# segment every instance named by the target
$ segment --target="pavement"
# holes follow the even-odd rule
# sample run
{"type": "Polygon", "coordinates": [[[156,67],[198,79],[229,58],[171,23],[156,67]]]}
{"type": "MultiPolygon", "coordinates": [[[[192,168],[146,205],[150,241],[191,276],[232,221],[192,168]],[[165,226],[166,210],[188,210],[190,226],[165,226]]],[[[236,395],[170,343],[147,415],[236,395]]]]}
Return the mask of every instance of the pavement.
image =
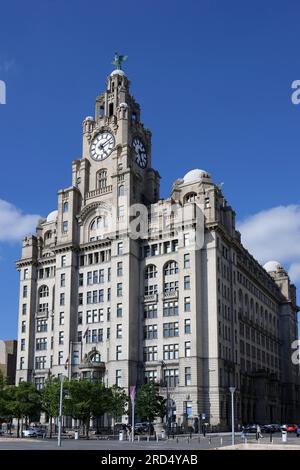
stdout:
{"type": "Polygon", "coordinates": [[[261,449],[275,449],[292,448],[300,450],[300,439],[292,434],[288,436],[286,443],[282,443],[281,433],[277,433],[273,435],[273,443],[270,442],[270,436],[267,434],[257,442],[254,435],[249,434],[246,446],[240,434],[236,434],[234,447],[231,446],[232,442],[231,433],[209,434],[205,438],[201,435],[200,437],[195,435],[191,438],[187,436],[180,436],[173,438],[158,441],[153,440],[147,441],[146,438],[133,442],[103,439],[99,440],[93,439],[81,439],[77,440],[71,439],[63,439],[61,448],[57,448],[57,443],[56,439],[24,438],[20,439],[7,437],[0,437],[0,450],[89,450],[109,451],[120,450],[126,451],[139,450],[145,450],[161,452],[165,450],[196,450],[219,449],[261,449]]]}

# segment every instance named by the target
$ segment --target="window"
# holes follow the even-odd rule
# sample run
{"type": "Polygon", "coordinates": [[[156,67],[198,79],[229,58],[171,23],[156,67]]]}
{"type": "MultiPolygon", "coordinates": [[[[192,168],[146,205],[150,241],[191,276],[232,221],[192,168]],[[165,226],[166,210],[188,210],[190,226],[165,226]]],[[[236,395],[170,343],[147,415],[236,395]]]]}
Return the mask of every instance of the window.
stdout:
{"type": "Polygon", "coordinates": [[[192,417],[192,401],[187,401],[186,404],[185,409],[186,407],[186,413],[187,417],[190,417],[188,418],[192,417]]]}
{"type": "Polygon", "coordinates": [[[64,202],[63,205],[63,211],[64,213],[68,212],[69,206],[68,207],[68,202],[64,202]]]}
{"type": "Polygon", "coordinates": [[[25,363],[24,357],[20,357],[20,369],[21,371],[24,367],[24,363],[25,363]]]}
{"type": "Polygon", "coordinates": [[[190,288],[190,276],[184,276],[184,288],[185,290],[189,290],[190,288]]]}
{"type": "Polygon", "coordinates": [[[79,351],[78,350],[74,350],[72,356],[72,364],[75,365],[79,365],[80,361],[79,355],[79,351]]]}
{"type": "Polygon", "coordinates": [[[189,319],[185,319],[184,322],[184,333],[186,334],[190,334],[191,332],[191,320],[189,319]]]}
{"type": "Polygon", "coordinates": [[[35,368],[38,369],[45,369],[46,367],[46,356],[38,356],[36,357],[35,358],[35,368]]]}
{"type": "Polygon", "coordinates": [[[99,189],[104,188],[107,186],[107,172],[106,170],[102,170],[98,172],[97,179],[98,187],[99,189]]]}
{"type": "Polygon", "coordinates": [[[163,316],[169,316],[178,315],[178,301],[170,301],[168,302],[164,302],[163,307],[163,316]]]}
{"type": "Polygon", "coordinates": [[[47,348],[47,338],[45,337],[41,337],[43,338],[36,338],[36,350],[38,351],[42,350],[46,350],[47,348]]]}
{"type": "Polygon", "coordinates": [[[122,326],[121,324],[117,324],[116,327],[116,338],[121,339],[122,337],[122,326]]]}
{"type": "Polygon", "coordinates": [[[38,319],[37,322],[36,327],[36,331],[39,332],[47,332],[47,320],[42,319],[38,319]]]}
{"type": "Polygon", "coordinates": [[[59,333],[59,345],[63,345],[64,343],[64,333],[65,332],[61,331],[59,333]]]}
{"type": "Polygon", "coordinates": [[[59,325],[64,325],[64,312],[60,312],[59,315],[59,325]]]}
{"type": "Polygon", "coordinates": [[[66,233],[68,230],[68,221],[63,221],[63,233],[66,233]]]}
{"type": "Polygon", "coordinates": [[[191,203],[196,201],[196,198],[197,194],[195,193],[190,193],[185,196],[184,201],[186,203],[191,203]]]}
{"type": "Polygon", "coordinates": [[[42,303],[44,304],[39,304],[38,308],[38,312],[42,314],[48,314],[48,303],[42,303]]]}
{"type": "Polygon", "coordinates": [[[22,307],[22,315],[26,315],[27,311],[27,304],[23,304],[22,307]]]}
{"type": "Polygon", "coordinates": [[[106,335],[108,341],[109,338],[110,340],[110,328],[107,328],[107,337],[106,335]]]}
{"type": "Polygon", "coordinates": [[[154,265],[149,265],[145,268],[145,272],[144,276],[146,280],[149,279],[156,278],[157,276],[157,267],[154,265]]]}
{"type": "Polygon", "coordinates": [[[23,279],[26,280],[29,278],[29,269],[27,268],[25,268],[23,272],[23,279]]]}
{"type": "Polygon", "coordinates": [[[42,390],[44,388],[45,378],[46,377],[35,377],[35,388],[38,390],[42,390]]]}
{"type": "Polygon", "coordinates": [[[147,370],[149,371],[145,371],[144,378],[145,376],[145,381],[146,383],[150,381],[157,381],[157,371],[155,370],[147,370]]]}
{"type": "Polygon", "coordinates": [[[157,304],[144,304],[144,318],[157,318],[157,304]]]}
{"type": "Polygon", "coordinates": [[[191,234],[187,233],[185,234],[184,235],[184,246],[186,247],[190,245],[190,235],[191,234]]]}
{"type": "Polygon", "coordinates": [[[184,300],[184,311],[186,312],[190,312],[191,310],[191,308],[190,297],[185,297],[184,300]]]}
{"type": "Polygon", "coordinates": [[[169,344],[163,346],[163,359],[166,360],[177,360],[179,357],[179,344],[169,344]]]}
{"type": "Polygon", "coordinates": [[[171,261],[167,263],[164,269],[164,274],[165,276],[177,274],[178,272],[178,263],[174,261],[171,261]]]}
{"type": "Polygon", "coordinates": [[[167,294],[173,293],[177,291],[178,291],[178,281],[173,281],[171,282],[165,282],[164,285],[164,293],[167,294]]]}
{"type": "MultiPolygon", "coordinates": [[[[99,315],[98,314],[98,310],[96,309],[92,311],[92,323],[94,323],[98,322],[99,315]]],[[[102,314],[103,316],[103,311],[102,314]]]]}
{"type": "Polygon", "coordinates": [[[146,346],[148,347],[144,347],[144,361],[157,361],[157,346],[146,346]]]}
{"type": "Polygon", "coordinates": [[[83,305],[83,293],[79,293],[78,296],[78,303],[79,305],[83,305]]]}
{"type": "Polygon", "coordinates": [[[58,354],[58,365],[62,365],[63,363],[63,351],[59,351],[58,354]]]}
{"type": "Polygon", "coordinates": [[[62,293],[60,295],[60,306],[64,306],[65,304],[65,295],[66,294],[62,293]]]}
{"type": "Polygon", "coordinates": [[[80,287],[83,286],[84,276],[83,278],[83,273],[79,273],[79,282],[78,283],[80,287]]]}
{"type": "Polygon", "coordinates": [[[145,287],[144,294],[145,296],[150,295],[158,294],[157,293],[157,286],[156,284],[154,285],[146,285],[145,287]]]}
{"type": "Polygon", "coordinates": [[[190,357],[191,355],[191,342],[189,341],[187,342],[185,342],[185,357],[190,357]]]}
{"type": "Polygon", "coordinates": [[[179,381],[179,370],[177,369],[165,369],[164,372],[164,383],[169,387],[175,387],[178,385],[179,381]]]}
{"type": "Polygon", "coordinates": [[[178,322],[173,322],[171,323],[164,323],[163,326],[163,336],[166,337],[174,337],[179,335],[179,326],[178,322]]]}
{"type": "Polygon", "coordinates": [[[124,185],[119,185],[118,190],[118,196],[120,197],[124,196],[124,185]]]}
{"type": "Polygon", "coordinates": [[[118,262],[117,265],[117,276],[122,276],[123,274],[123,264],[122,262],[118,262]]]}
{"type": "Polygon", "coordinates": [[[82,323],[82,315],[83,315],[81,311],[79,311],[78,314],[78,325],[81,325],[82,323]]]}
{"type": "Polygon", "coordinates": [[[123,288],[122,283],[118,283],[117,286],[117,296],[120,297],[122,296],[122,290],[123,288]]]}
{"type": "Polygon", "coordinates": [[[61,274],[60,279],[60,287],[65,287],[65,282],[66,278],[65,274],[61,274]]]}
{"type": "Polygon", "coordinates": [[[157,339],[157,325],[146,325],[144,329],[144,338],[147,339],[157,339]]]}
{"type": "Polygon", "coordinates": [[[123,316],[123,308],[121,303],[117,304],[117,317],[119,317],[119,318],[123,316]]]}
{"type": "Polygon", "coordinates": [[[121,220],[124,219],[125,211],[125,207],[124,205],[120,205],[119,207],[118,205],[118,216],[121,220]]]}
{"type": "Polygon", "coordinates": [[[25,350],[25,339],[21,339],[21,343],[20,350],[23,351],[25,350]]]}
{"type": "Polygon", "coordinates": [[[66,265],[66,255],[62,255],[61,258],[61,267],[67,266],[66,265]]]}
{"type": "MultiPolygon", "coordinates": [[[[100,269],[99,272],[99,282],[100,284],[104,283],[104,269],[100,269]]],[[[96,271],[94,271],[94,274],[98,272],[96,271]]],[[[96,277],[95,278],[96,280],[96,277]]]]}
{"type": "Polygon", "coordinates": [[[109,267],[107,271],[107,281],[110,282],[111,280],[111,268],[109,267]]]}
{"type": "Polygon", "coordinates": [[[21,332],[24,333],[26,332],[26,321],[22,321],[21,326],[21,332]]]}
{"type": "Polygon", "coordinates": [[[118,369],[116,371],[116,385],[117,387],[121,387],[123,386],[122,379],[122,370],[118,369]]]}
{"type": "Polygon", "coordinates": [[[184,268],[190,268],[190,254],[188,253],[186,254],[184,254],[184,268]]]}
{"type": "Polygon", "coordinates": [[[25,284],[25,286],[23,286],[23,298],[27,298],[28,292],[28,288],[25,284]]]}
{"type": "Polygon", "coordinates": [[[191,367],[185,367],[185,386],[188,386],[192,384],[191,377],[191,367]]]}
{"type": "Polygon", "coordinates": [[[119,255],[123,255],[123,242],[118,242],[117,247],[117,254],[119,255]]]}
{"type": "Polygon", "coordinates": [[[121,360],[122,358],[122,347],[123,346],[119,345],[117,346],[116,347],[116,360],[121,360]]]}
{"type": "Polygon", "coordinates": [[[48,286],[44,285],[40,287],[39,292],[39,297],[41,298],[50,296],[49,295],[49,290],[48,286]]]}

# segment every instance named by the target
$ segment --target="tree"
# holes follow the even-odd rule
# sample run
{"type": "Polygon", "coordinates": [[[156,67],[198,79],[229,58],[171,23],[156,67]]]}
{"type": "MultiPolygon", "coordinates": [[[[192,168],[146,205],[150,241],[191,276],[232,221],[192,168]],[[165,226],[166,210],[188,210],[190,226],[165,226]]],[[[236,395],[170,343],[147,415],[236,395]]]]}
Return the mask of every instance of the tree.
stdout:
{"type": "Polygon", "coordinates": [[[116,419],[121,416],[125,414],[127,410],[128,398],[124,389],[121,388],[116,385],[114,385],[109,389],[108,390],[108,407],[106,411],[112,414],[113,418],[113,427],[114,427],[116,419]]]}
{"type": "MultiPolygon", "coordinates": [[[[159,395],[159,384],[153,381],[149,381],[147,384],[143,385],[139,388],[137,392],[136,403],[136,411],[138,416],[143,420],[147,421],[151,424],[157,416],[162,418],[165,414],[165,398],[159,395]]],[[[149,433],[150,431],[150,426],[149,427],[149,433]]]]}
{"type": "Polygon", "coordinates": [[[87,438],[89,435],[90,419],[101,416],[107,410],[108,404],[108,394],[106,389],[102,382],[94,382],[87,380],[71,380],[68,384],[67,388],[68,394],[68,398],[65,402],[65,415],[71,416],[75,419],[82,421],[87,438]]]}
{"type": "Polygon", "coordinates": [[[8,412],[10,416],[17,418],[18,422],[17,431],[17,436],[20,437],[20,420],[22,426],[24,417],[27,424],[28,419],[35,419],[40,416],[41,408],[41,398],[40,393],[31,382],[22,382],[17,386],[12,386],[8,387],[7,391],[8,405],[8,412]]]}
{"type": "MultiPolygon", "coordinates": [[[[49,418],[49,422],[50,438],[52,437],[52,419],[59,416],[60,389],[60,379],[57,377],[50,377],[45,381],[45,385],[42,391],[41,396],[41,404],[43,411],[45,411],[49,418]]],[[[66,393],[66,386],[64,389],[64,397],[66,393]]],[[[66,378],[65,381],[66,385],[66,378]]]]}

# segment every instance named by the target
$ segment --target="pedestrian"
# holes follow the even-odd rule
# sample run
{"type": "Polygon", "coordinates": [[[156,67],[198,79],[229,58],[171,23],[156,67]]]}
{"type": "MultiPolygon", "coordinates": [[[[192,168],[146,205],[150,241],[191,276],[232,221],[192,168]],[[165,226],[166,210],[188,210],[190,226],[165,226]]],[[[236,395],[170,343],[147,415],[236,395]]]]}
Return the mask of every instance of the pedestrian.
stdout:
{"type": "Polygon", "coordinates": [[[263,438],[263,436],[261,432],[261,428],[260,425],[257,425],[256,432],[256,438],[257,440],[261,438],[263,438]]]}

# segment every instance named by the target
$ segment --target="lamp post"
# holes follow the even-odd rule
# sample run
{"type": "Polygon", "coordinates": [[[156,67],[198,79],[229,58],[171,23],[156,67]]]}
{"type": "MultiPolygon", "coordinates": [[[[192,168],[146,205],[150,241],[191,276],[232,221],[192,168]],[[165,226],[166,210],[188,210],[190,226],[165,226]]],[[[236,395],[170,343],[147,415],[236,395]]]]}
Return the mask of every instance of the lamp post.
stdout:
{"type": "Polygon", "coordinates": [[[234,425],[235,421],[234,414],[234,395],[236,388],[234,387],[229,387],[229,388],[231,395],[231,415],[232,433],[232,445],[236,444],[235,443],[235,429],[234,425]]]}
{"type": "MultiPolygon", "coordinates": [[[[166,419],[167,429],[167,436],[169,439],[169,393],[168,384],[168,380],[164,381],[164,382],[166,385],[166,393],[167,397],[166,406],[166,415],[167,421],[166,419]]],[[[161,361],[162,366],[163,370],[168,370],[167,367],[167,366],[164,361],[161,361]]]]}
{"type": "Polygon", "coordinates": [[[64,377],[63,373],[60,377],[60,394],[59,409],[59,413],[58,432],[58,444],[57,442],[58,447],[61,447],[61,439],[62,423],[62,419],[63,401],[63,387],[64,377]]]}

